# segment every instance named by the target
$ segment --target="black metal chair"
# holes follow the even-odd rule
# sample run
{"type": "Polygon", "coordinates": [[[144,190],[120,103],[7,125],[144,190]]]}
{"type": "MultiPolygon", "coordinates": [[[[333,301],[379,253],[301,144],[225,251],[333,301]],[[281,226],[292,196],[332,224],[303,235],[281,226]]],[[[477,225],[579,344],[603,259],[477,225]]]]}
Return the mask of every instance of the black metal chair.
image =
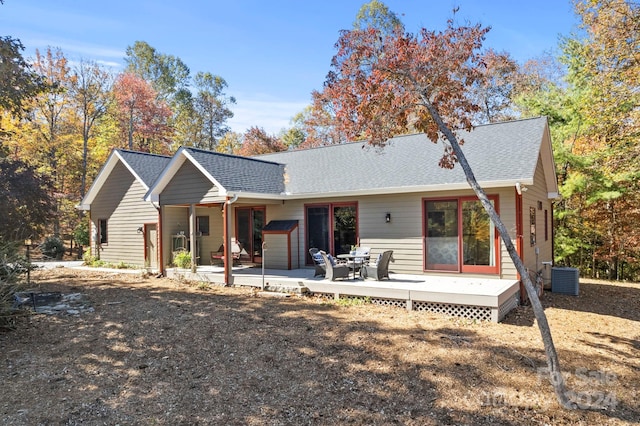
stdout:
{"type": "Polygon", "coordinates": [[[377,263],[373,265],[364,265],[361,270],[362,277],[366,279],[369,277],[374,278],[379,281],[385,278],[390,279],[389,274],[389,263],[392,259],[393,250],[389,250],[383,252],[379,259],[377,263]]]}

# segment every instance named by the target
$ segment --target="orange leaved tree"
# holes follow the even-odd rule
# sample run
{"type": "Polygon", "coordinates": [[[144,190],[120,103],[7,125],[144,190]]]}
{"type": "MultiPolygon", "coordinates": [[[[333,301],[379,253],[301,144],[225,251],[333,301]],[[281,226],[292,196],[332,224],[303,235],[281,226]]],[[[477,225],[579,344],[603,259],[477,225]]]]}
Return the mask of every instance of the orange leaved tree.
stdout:
{"type": "Polygon", "coordinates": [[[472,130],[471,117],[480,110],[469,95],[469,89],[482,78],[482,57],[479,52],[485,35],[489,29],[479,26],[455,26],[450,19],[445,30],[438,32],[422,29],[418,35],[403,32],[401,28],[387,34],[373,28],[359,30],[343,31],[336,45],[337,50],[323,91],[314,93],[314,101],[332,110],[338,125],[351,140],[366,139],[372,144],[382,145],[390,138],[411,128],[424,132],[434,144],[442,140],[444,147],[440,167],[453,168],[457,162],[463,169],[468,182],[498,230],[526,288],[539,326],[546,353],[551,380],[560,404],[567,408],[576,408],[576,404],[571,401],[565,385],[546,316],[526,269],[516,250],[507,230],[484,191],[478,183],[461,149],[463,142],[455,134],[456,129],[472,130]]]}

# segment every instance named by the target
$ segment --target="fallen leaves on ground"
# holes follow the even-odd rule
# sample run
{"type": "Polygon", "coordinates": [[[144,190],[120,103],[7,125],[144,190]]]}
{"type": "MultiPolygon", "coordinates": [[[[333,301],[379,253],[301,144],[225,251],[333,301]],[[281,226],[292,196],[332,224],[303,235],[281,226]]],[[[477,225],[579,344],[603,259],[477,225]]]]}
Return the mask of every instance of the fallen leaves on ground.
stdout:
{"type": "Polygon", "coordinates": [[[262,298],[253,289],[197,285],[161,278],[61,268],[33,273],[33,290],[85,294],[95,311],[71,315],[30,315],[16,330],[0,334],[0,413],[5,425],[57,424],[74,425],[130,424],[195,425],[224,424],[270,425],[307,424],[403,425],[480,424],[634,424],[640,421],[639,393],[640,379],[640,284],[581,281],[579,297],[545,293],[543,301],[564,372],[575,399],[583,405],[599,403],[606,409],[568,411],[559,407],[545,371],[546,361],[540,335],[530,307],[517,307],[500,325],[370,304],[340,303],[321,297],[262,298]]]}

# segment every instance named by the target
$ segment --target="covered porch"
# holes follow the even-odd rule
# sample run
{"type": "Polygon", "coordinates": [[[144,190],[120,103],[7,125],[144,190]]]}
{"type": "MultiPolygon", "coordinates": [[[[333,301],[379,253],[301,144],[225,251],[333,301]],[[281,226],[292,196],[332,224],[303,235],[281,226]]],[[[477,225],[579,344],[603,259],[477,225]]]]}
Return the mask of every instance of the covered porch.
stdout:
{"type": "MultiPolygon", "coordinates": [[[[336,298],[345,297],[367,297],[373,303],[404,308],[408,310],[425,311],[480,320],[499,322],[519,303],[520,291],[519,281],[484,277],[465,277],[457,275],[412,275],[391,273],[391,279],[381,281],[357,279],[330,281],[322,277],[313,277],[314,270],[309,268],[287,270],[265,269],[248,265],[233,267],[231,284],[241,286],[249,286],[279,292],[325,294],[336,298]]],[[[225,272],[223,267],[215,266],[199,266],[195,272],[186,269],[170,268],[166,271],[168,277],[215,284],[225,283],[225,272]]]]}

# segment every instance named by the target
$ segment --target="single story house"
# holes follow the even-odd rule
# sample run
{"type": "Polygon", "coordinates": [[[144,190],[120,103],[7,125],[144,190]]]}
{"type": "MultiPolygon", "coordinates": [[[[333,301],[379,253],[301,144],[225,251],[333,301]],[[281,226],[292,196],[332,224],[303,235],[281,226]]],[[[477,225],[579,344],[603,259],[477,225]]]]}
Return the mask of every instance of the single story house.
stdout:
{"type": "MultiPolygon", "coordinates": [[[[518,274],[498,234],[470,188],[460,166],[450,170],[437,166],[443,151],[442,143],[434,144],[422,133],[392,137],[382,149],[360,142],[247,157],[235,156],[182,146],[171,158],[114,149],[80,206],[90,213],[92,247],[102,259],[137,264],[162,272],[171,266],[175,252],[189,250],[194,264],[211,264],[215,252],[225,265],[225,283],[232,278],[232,239],[241,247],[240,262],[261,264],[266,243],[268,268],[295,269],[313,265],[308,250],[315,247],[335,255],[348,252],[355,245],[372,247],[372,255],[393,249],[393,272],[408,274],[449,274],[518,279],[518,274]]],[[[459,135],[465,141],[463,149],[477,179],[495,205],[528,269],[540,271],[542,262],[553,260],[552,218],[553,201],[559,196],[547,118],[541,117],[479,126],[459,135]]]]}
{"type": "Polygon", "coordinates": [[[90,225],[90,244],[92,255],[108,262],[143,266],[152,270],[159,270],[159,240],[158,235],[159,211],[153,204],[143,200],[146,193],[170,161],[171,157],[146,153],[117,149],[112,151],[78,208],[89,211],[90,225]]]}

